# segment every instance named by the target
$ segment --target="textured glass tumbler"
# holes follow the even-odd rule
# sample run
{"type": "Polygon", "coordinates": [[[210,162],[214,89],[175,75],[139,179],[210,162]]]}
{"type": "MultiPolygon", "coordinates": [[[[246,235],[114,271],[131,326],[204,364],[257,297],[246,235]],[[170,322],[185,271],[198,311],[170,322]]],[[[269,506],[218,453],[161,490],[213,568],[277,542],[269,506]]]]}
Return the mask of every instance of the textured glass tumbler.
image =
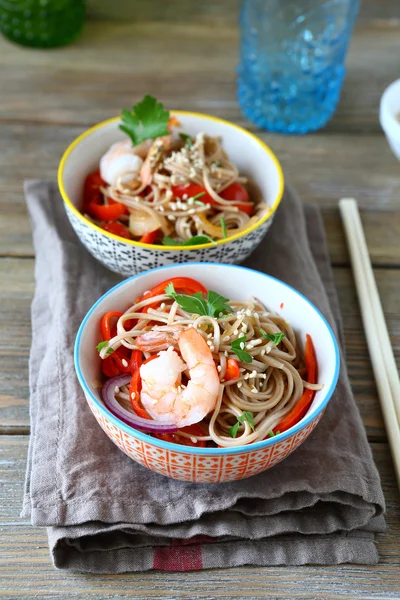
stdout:
{"type": "Polygon", "coordinates": [[[242,0],[240,19],[241,31],[241,54],[238,72],[238,101],[245,116],[259,127],[270,131],[291,134],[302,134],[322,128],[332,116],[338,103],[345,73],[344,63],[355,20],[359,9],[359,0],[294,0],[242,0]]]}
{"type": "Polygon", "coordinates": [[[82,29],[85,17],[85,0],[0,0],[0,30],[6,37],[15,42],[22,45],[41,48],[61,46],[69,43],[78,36],[82,29]]]}

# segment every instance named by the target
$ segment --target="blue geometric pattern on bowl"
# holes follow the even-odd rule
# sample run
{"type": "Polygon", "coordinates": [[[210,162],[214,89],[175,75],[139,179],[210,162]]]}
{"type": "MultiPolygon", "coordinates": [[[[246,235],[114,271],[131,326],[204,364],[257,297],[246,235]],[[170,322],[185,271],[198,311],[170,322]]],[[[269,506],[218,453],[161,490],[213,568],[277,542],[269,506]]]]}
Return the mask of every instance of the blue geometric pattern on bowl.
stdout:
{"type": "Polygon", "coordinates": [[[274,214],[263,224],[251,232],[240,238],[232,240],[214,247],[175,251],[166,249],[160,251],[151,247],[147,248],[126,244],[123,240],[119,241],[109,237],[92,227],[81,218],[78,218],[68,206],[64,204],[67,216],[78,237],[91,254],[105,266],[109,269],[126,277],[158,267],[191,262],[213,262],[235,264],[239,264],[244,261],[259,244],[267,232],[273,220],[274,214]]]}

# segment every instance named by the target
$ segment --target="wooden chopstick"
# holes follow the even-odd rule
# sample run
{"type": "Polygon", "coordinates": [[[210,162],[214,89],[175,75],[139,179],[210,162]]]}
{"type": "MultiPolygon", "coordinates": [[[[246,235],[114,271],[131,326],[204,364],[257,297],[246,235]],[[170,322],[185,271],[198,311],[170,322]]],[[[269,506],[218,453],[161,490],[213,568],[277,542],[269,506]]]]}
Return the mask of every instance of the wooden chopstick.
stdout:
{"type": "Polygon", "coordinates": [[[400,489],[400,381],[377,287],[369,257],[367,246],[356,200],[347,198],[339,201],[339,207],[345,230],[362,317],[382,411],[398,484],[400,489]]]}

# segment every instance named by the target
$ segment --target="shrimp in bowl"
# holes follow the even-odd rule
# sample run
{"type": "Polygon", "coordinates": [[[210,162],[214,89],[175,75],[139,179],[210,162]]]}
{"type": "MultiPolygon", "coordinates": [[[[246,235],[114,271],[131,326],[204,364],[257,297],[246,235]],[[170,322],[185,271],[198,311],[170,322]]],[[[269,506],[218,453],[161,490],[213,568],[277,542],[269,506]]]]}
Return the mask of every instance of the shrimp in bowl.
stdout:
{"type": "Polygon", "coordinates": [[[124,312],[107,312],[101,320],[102,341],[98,346],[103,374],[107,377],[102,389],[104,402],[111,412],[133,427],[168,442],[201,447],[233,447],[262,441],[285,431],[298,423],[309,409],[317,391],[323,387],[318,381],[318,368],[313,342],[307,334],[303,348],[290,324],[280,314],[269,311],[259,299],[251,297],[246,301],[232,300],[204,287],[199,281],[185,276],[164,281],[147,291],[124,312]]]}
{"type": "Polygon", "coordinates": [[[166,351],[160,351],[156,358],[140,366],[140,372],[142,387],[140,398],[143,406],[150,416],[154,419],[164,423],[173,424],[180,428],[199,422],[215,408],[217,402],[220,386],[219,375],[210,348],[200,334],[192,327],[185,330],[178,326],[174,331],[176,338],[165,332],[149,332],[137,338],[137,346],[144,351],[150,351],[155,345],[157,349],[163,340],[168,343],[176,340],[182,359],[170,344],[166,351]],[[186,386],[182,384],[182,374],[188,370],[188,382],[186,386]]]}

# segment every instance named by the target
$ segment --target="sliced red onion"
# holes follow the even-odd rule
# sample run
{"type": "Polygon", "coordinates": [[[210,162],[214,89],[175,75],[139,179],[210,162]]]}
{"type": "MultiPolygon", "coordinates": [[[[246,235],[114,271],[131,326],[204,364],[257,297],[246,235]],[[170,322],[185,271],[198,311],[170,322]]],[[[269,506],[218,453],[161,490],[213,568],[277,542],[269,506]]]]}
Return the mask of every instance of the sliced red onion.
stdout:
{"type": "Polygon", "coordinates": [[[142,418],[128,411],[119,404],[115,397],[115,387],[119,388],[130,383],[131,379],[131,375],[121,375],[108,379],[104,384],[102,390],[102,397],[106,406],[111,413],[125,423],[136,429],[146,432],[153,433],[172,433],[178,430],[177,426],[173,424],[165,424],[152,420],[142,418]]]}

